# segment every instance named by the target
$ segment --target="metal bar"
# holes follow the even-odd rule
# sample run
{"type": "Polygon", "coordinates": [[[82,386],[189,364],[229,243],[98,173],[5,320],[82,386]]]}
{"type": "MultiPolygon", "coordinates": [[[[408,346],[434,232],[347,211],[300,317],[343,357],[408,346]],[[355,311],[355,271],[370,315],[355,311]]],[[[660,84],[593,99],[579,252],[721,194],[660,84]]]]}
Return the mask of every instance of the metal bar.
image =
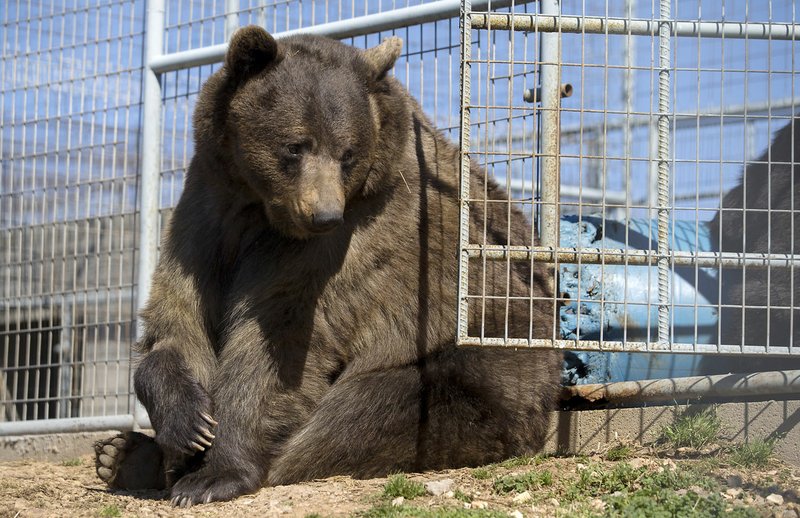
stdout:
{"type": "Polygon", "coordinates": [[[472,0],[462,0],[460,18],[461,29],[460,56],[461,67],[460,96],[461,103],[460,116],[461,128],[460,137],[460,170],[459,187],[460,191],[459,200],[460,209],[459,222],[459,265],[457,331],[456,339],[457,343],[468,336],[468,283],[469,255],[465,248],[469,243],[470,211],[469,207],[471,162],[470,155],[471,124],[469,107],[471,96],[471,39],[470,16],[472,5],[472,0]]]}
{"type": "Polygon", "coordinates": [[[232,35],[239,26],[239,18],[240,4],[239,0],[226,0],[225,5],[225,40],[229,41],[232,35]]]}
{"type": "Polygon", "coordinates": [[[658,189],[657,204],[658,208],[657,243],[658,265],[658,341],[660,348],[669,349],[670,339],[670,293],[671,281],[669,255],[669,220],[670,216],[669,201],[670,167],[669,161],[670,145],[670,29],[671,5],[670,0],[660,0],[659,41],[659,73],[658,96],[658,189]]]}
{"type": "MultiPolygon", "coordinates": [[[[466,346],[515,347],[572,350],[599,351],[606,352],[663,352],[656,343],[639,341],[624,341],[576,339],[538,339],[491,337],[469,337],[460,338],[459,345],[466,346]]],[[[712,344],[673,342],[668,353],[693,354],[715,354],[781,356],[791,357],[800,356],[800,349],[783,346],[770,346],[768,352],[766,346],[746,346],[724,344],[719,346],[712,344]]]]}
{"type": "MultiPolygon", "coordinates": [[[[402,28],[412,25],[432,22],[455,17],[459,15],[461,4],[460,0],[438,0],[429,3],[342,20],[330,22],[273,34],[277,39],[297,34],[314,34],[339,39],[349,38],[402,28]]],[[[227,43],[153,57],[148,63],[151,69],[156,73],[161,73],[204,65],[222,62],[227,50],[227,43]]],[[[525,3],[533,0],[480,0],[475,2],[475,6],[486,9],[491,4],[492,10],[525,3]]]]}
{"type": "MultiPolygon", "coordinates": [[[[485,29],[527,31],[573,33],[650,36],[659,35],[659,26],[664,20],[634,20],[623,18],[588,16],[555,16],[546,14],[526,13],[473,13],[471,17],[473,29],[485,29]]],[[[710,37],[714,38],[792,40],[800,39],[800,30],[796,24],[761,22],[745,22],[671,21],[668,36],[689,37],[710,37]]]]}
{"type": "MultiPolygon", "coordinates": [[[[695,114],[685,114],[673,113],[671,124],[672,130],[679,130],[687,128],[695,129],[712,125],[727,124],[743,124],[745,112],[748,122],[751,123],[767,116],[786,115],[787,124],[793,114],[794,109],[798,107],[798,101],[791,98],[786,98],[768,103],[756,103],[749,105],[733,105],[729,107],[711,108],[703,108],[695,114]]],[[[652,121],[649,114],[639,113],[631,113],[626,119],[606,121],[597,124],[571,125],[561,127],[561,136],[562,140],[601,130],[622,130],[651,125],[652,121]]],[[[530,134],[512,134],[510,141],[512,145],[530,141],[530,134]]],[[[504,143],[508,140],[506,136],[501,134],[494,139],[504,143]]],[[[562,108],[562,112],[575,110],[570,108],[562,108]]],[[[748,162],[755,160],[748,158],[748,162]]]]}
{"type": "MultiPolygon", "coordinates": [[[[137,285],[137,309],[141,310],[148,301],[151,279],[155,270],[158,252],[160,185],[161,149],[162,94],[159,74],[148,65],[161,54],[163,47],[165,12],[165,0],[148,0],[145,36],[145,64],[143,72],[143,90],[140,158],[141,162],[140,181],[138,194],[140,213],[138,272],[137,285]]],[[[144,409],[135,399],[132,420],[135,425],[144,409]]],[[[136,339],[142,336],[142,323],[137,319],[136,339]]]]}
{"type": "MultiPolygon", "coordinates": [[[[86,432],[111,430],[128,431],[134,429],[134,417],[130,415],[119,415],[117,416],[103,416],[23,421],[0,422],[0,436],[14,436],[40,434],[86,432]]],[[[138,429],[152,428],[149,422],[146,418],[137,422],[138,429]]]]}
{"type": "MultiPolygon", "coordinates": [[[[627,198],[625,192],[621,191],[603,191],[602,189],[572,185],[560,185],[560,196],[565,197],[570,197],[581,198],[585,200],[599,199],[605,194],[606,202],[612,204],[624,204],[627,198]]],[[[534,198],[540,194],[538,187],[535,183],[529,180],[524,180],[520,178],[513,178],[507,181],[507,185],[512,192],[519,191],[531,194],[534,198]]]]}
{"type": "MultiPolygon", "coordinates": [[[[541,124],[540,128],[541,150],[541,168],[542,174],[540,239],[543,246],[555,248],[559,243],[559,209],[558,205],[560,180],[560,108],[561,86],[560,72],[561,50],[560,33],[542,33],[541,38],[540,74],[541,106],[541,124]]],[[[542,13],[556,17],[561,14],[559,0],[541,0],[540,7],[542,13]]]]}
{"type": "Polygon", "coordinates": [[[800,370],[776,371],[747,374],[734,374],[620,382],[604,384],[592,384],[564,387],[562,391],[562,400],[578,398],[591,402],[622,403],[626,402],[677,401],[713,397],[735,397],[758,396],[800,395],[800,370]]]}
{"type": "MultiPolygon", "coordinates": [[[[658,251],[649,250],[595,248],[582,247],[578,248],[560,247],[554,249],[542,246],[527,247],[522,246],[484,245],[470,244],[465,246],[469,258],[485,258],[489,260],[535,261],[549,263],[555,262],[569,264],[580,263],[591,264],[655,266],[662,256],[658,251]]],[[[667,260],[676,266],[695,266],[711,268],[721,267],[726,268],[777,268],[800,267],[800,255],[786,254],[715,252],[670,250],[666,255],[667,260]]]]}
{"type": "Polygon", "coordinates": [[[72,304],[63,304],[60,309],[60,323],[61,327],[58,346],[59,368],[59,372],[58,391],[59,395],[58,408],[58,416],[64,418],[68,417],[70,413],[70,403],[72,394],[73,354],[73,344],[72,340],[73,334],[72,322],[73,308],[72,304]]]}

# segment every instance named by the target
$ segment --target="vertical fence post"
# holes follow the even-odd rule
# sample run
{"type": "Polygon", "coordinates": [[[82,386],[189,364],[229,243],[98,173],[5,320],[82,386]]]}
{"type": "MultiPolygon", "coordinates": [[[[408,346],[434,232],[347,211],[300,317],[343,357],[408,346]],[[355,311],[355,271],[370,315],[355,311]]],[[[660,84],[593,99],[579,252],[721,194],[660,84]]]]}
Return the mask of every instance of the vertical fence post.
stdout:
{"type": "Polygon", "coordinates": [[[458,305],[457,324],[457,344],[468,336],[468,275],[469,257],[467,249],[469,242],[469,211],[471,159],[469,155],[471,134],[470,129],[471,77],[471,22],[472,0],[462,0],[460,17],[461,21],[461,72],[460,97],[461,101],[460,112],[461,121],[460,144],[461,157],[460,172],[460,192],[459,196],[460,210],[459,257],[458,305]]]}
{"type": "MultiPolygon", "coordinates": [[[[541,140],[542,181],[541,240],[542,246],[557,248],[559,241],[559,219],[560,157],[560,68],[561,54],[560,31],[541,32],[540,78],[542,99],[540,136],[541,140]]],[[[560,16],[560,0],[541,0],[540,7],[542,15],[560,16]]]]}
{"type": "Polygon", "coordinates": [[[669,205],[670,169],[670,72],[671,4],[670,0],[660,0],[659,35],[659,64],[658,109],[658,231],[657,253],[658,257],[658,349],[667,351],[670,347],[670,290],[669,229],[670,209],[669,205]]]}
{"type": "MultiPolygon", "coordinates": [[[[141,131],[139,189],[138,195],[139,205],[139,254],[137,263],[138,273],[137,279],[136,300],[137,311],[141,310],[148,300],[151,280],[156,264],[159,229],[162,97],[160,76],[153,71],[150,65],[153,59],[162,54],[163,50],[165,7],[165,0],[148,0],[145,30],[145,57],[143,67],[143,91],[141,131]]],[[[138,400],[134,400],[134,428],[137,428],[145,413],[138,400]]],[[[142,336],[142,326],[137,317],[137,340],[142,336]]]]}
{"type": "Polygon", "coordinates": [[[240,4],[239,0],[226,0],[225,5],[225,40],[229,41],[232,35],[239,26],[239,18],[240,4]]]}
{"type": "Polygon", "coordinates": [[[60,309],[60,322],[61,328],[59,336],[58,350],[59,360],[59,373],[58,418],[64,418],[71,417],[71,408],[74,364],[73,331],[73,314],[74,306],[72,297],[63,297],[60,309]]]}

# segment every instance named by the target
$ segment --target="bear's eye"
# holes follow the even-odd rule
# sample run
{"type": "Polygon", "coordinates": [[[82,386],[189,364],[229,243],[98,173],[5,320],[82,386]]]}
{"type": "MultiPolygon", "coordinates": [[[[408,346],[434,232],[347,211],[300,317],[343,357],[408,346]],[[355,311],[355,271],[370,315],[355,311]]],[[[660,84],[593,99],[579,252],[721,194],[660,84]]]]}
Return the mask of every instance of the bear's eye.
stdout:
{"type": "Polygon", "coordinates": [[[301,151],[301,145],[297,144],[290,144],[286,146],[286,150],[289,155],[296,156],[300,155],[301,151]]]}
{"type": "Polygon", "coordinates": [[[346,150],[342,156],[341,161],[345,163],[352,161],[353,157],[353,151],[348,149],[349,150],[346,150]]]}

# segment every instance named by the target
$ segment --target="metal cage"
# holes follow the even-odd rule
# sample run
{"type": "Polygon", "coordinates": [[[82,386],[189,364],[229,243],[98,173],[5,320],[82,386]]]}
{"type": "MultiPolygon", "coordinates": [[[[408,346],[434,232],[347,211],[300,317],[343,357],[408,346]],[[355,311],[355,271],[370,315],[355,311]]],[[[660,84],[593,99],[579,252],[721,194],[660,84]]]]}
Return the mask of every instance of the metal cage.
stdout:
{"type": "MultiPolygon", "coordinates": [[[[793,248],[727,251],[710,236],[707,223],[719,213],[721,200],[770,147],[771,136],[794,115],[796,23],[794,1],[644,2],[404,0],[80,0],[45,3],[11,0],[0,5],[2,104],[0,113],[0,435],[145,427],[149,425],[131,390],[132,345],[137,335],[136,311],[146,300],[162,224],[181,193],[184,171],[192,154],[191,115],[201,84],[220,64],[234,28],[255,22],[280,37],[300,30],[335,37],[362,48],[395,33],[405,40],[404,54],[393,70],[444,133],[461,144],[466,168],[470,159],[510,193],[501,203],[516,206],[541,236],[531,247],[515,243],[489,247],[481,236],[462,232],[460,295],[458,341],[463,345],[513,345],[611,351],[798,353],[793,338],[784,343],[720,340],[725,310],[747,326],[747,310],[790,312],[790,326],[794,326],[794,300],[726,302],[719,279],[723,271],[745,279],[766,275],[767,285],[795,281],[793,248]],[[510,298],[509,294],[487,294],[466,282],[470,261],[542,262],[555,265],[559,275],[551,300],[522,299],[552,305],[556,323],[545,336],[469,336],[464,308],[487,297],[510,298]]],[[[462,186],[462,218],[475,202],[466,184],[462,186]]]]}

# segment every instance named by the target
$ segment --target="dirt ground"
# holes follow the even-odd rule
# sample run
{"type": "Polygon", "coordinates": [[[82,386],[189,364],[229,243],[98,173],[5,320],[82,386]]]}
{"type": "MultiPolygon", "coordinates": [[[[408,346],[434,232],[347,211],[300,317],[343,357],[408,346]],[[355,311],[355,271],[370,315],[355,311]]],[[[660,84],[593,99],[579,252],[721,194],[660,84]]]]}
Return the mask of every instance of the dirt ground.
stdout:
{"type": "Polygon", "coordinates": [[[164,492],[111,492],[96,478],[93,458],[88,456],[59,463],[19,461],[0,463],[0,517],[51,516],[83,516],[104,517],[127,516],[429,516],[434,517],[491,516],[696,516],[774,516],[782,518],[800,518],[800,470],[773,459],[759,468],[735,463],[728,449],[715,446],[699,451],[686,450],[660,451],[640,445],[620,445],[589,456],[545,456],[515,459],[486,467],[417,474],[397,475],[392,479],[354,480],[346,476],[290,486],[267,488],[231,502],[201,505],[186,509],[171,508],[164,492]]]}

